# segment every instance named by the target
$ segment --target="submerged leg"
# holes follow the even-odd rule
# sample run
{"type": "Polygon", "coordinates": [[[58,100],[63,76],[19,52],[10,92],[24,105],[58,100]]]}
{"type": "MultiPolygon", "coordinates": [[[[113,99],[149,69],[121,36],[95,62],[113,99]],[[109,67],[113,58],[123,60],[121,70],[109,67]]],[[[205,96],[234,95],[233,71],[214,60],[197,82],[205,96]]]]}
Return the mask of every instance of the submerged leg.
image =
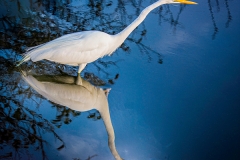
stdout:
{"type": "Polygon", "coordinates": [[[78,74],[80,75],[81,71],[84,69],[87,64],[85,63],[81,64],[79,64],[78,74]]]}

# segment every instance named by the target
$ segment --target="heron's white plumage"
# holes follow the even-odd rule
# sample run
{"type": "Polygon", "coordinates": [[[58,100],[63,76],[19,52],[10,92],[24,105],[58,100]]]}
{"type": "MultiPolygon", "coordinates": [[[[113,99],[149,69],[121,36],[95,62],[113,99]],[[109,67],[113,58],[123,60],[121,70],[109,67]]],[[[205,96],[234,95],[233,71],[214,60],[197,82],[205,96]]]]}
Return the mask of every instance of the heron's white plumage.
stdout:
{"type": "Polygon", "coordinates": [[[73,33],[66,35],[44,44],[29,51],[26,56],[29,56],[33,62],[39,61],[44,59],[56,62],[63,64],[67,64],[71,65],[76,66],[83,63],[89,63],[94,61],[99,58],[104,56],[105,55],[110,54],[115,50],[111,50],[111,44],[113,41],[113,37],[103,32],[97,31],[86,31],[82,32],[73,33]]]}

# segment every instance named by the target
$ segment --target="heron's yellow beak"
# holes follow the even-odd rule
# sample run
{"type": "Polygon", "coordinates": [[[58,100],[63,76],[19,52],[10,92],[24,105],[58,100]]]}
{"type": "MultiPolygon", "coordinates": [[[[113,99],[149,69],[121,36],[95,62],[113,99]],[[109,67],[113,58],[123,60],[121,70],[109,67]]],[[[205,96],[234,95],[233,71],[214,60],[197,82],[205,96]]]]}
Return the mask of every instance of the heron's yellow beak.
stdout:
{"type": "Polygon", "coordinates": [[[197,3],[192,1],[186,0],[174,0],[174,2],[178,2],[184,4],[197,4],[197,3]]]}

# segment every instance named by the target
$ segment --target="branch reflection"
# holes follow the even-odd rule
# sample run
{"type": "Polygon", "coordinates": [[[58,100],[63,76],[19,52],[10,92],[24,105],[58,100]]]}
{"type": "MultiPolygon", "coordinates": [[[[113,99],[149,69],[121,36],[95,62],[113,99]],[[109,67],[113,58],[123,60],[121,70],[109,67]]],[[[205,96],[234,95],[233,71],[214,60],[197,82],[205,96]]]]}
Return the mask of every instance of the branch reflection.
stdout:
{"type": "Polygon", "coordinates": [[[22,85],[18,72],[13,71],[14,67],[11,57],[7,59],[0,57],[0,97],[0,148],[1,150],[0,155],[0,159],[36,159],[36,154],[39,159],[47,159],[48,153],[46,147],[49,143],[46,138],[46,135],[54,137],[57,143],[57,149],[59,150],[64,147],[64,143],[60,136],[55,132],[55,129],[51,122],[35,111],[34,107],[30,107],[25,104],[26,97],[33,97],[38,98],[34,94],[29,88],[22,85]]]}
{"type": "MultiPolygon", "coordinates": [[[[213,2],[211,1],[213,0],[208,0],[208,5],[210,13],[210,15],[212,20],[213,28],[214,30],[212,35],[212,39],[215,39],[217,34],[218,34],[219,30],[219,26],[218,28],[217,24],[214,12],[214,7],[213,3],[216,3],[217,12],[220,12],[220,4],[218,0],[217,0],[213,2]]],[[[232,21],[232,17],[229,6],[228,1],[229,0],[225,0],[225,7],[227,11],[227,20],[225,24],[225,27],[228,28],[231,21],[232,21]]]]}
{"type": "Polygon", "coordinates": [[[38,76],[28,75],[27,76],[25,72],[22,77],[26,82],[40,94],[49,100],[55,103],[60,104],[64,106],[67,106],[73,110],[84,112],[82,111],[88,111],[94,109],[98,110],[102,118],[106,128],[108,135],[108,144],[111,151],[115,159],[119,160],[121,159],[116,149],[115,144],[115,135],[110,116],[107,96],[108,96],[110,90],[108,89],[104,90],[96,87],[91,84],[83,79],[79,75],[78,77],[66,76],[38,76]]]}

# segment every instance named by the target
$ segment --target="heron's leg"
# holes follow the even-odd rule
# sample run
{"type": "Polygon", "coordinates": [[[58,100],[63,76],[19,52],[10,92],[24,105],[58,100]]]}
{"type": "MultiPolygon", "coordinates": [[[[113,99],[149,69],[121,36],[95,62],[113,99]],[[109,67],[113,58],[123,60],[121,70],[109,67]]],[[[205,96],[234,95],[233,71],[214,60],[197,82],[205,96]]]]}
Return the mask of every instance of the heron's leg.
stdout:
{"type": "Polygon", "coordinates": [[[84,64],[79,64],[78,74],[80,75],[81,71],[84,69],[87,64],[88,63],[82,63],[84,64]]]}

